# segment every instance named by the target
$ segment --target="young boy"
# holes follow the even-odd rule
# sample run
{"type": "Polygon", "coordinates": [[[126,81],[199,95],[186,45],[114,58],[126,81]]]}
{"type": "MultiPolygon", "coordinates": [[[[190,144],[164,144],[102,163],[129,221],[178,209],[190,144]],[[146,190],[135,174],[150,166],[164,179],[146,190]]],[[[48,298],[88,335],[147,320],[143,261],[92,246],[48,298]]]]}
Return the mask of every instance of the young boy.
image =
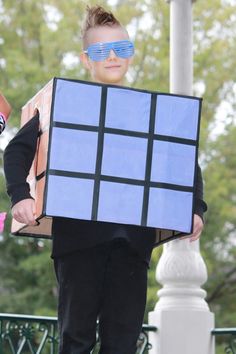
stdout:
{"type": "MultiPolygon", "coordinates": [[[[100,354],[134,354],[136,350],[136,344],[142,325],[146,301],[147,275],[148,266],[155,239],[155,230],[137,226],[69,219],[54,217],[52,226],[53,240],[52,258],[54,259],[55,270],[59,286],[59,297],[58,316],[60,335],[60,354],[89,354],[95,345],[96,339],[96,322],[99,318],[100,354]]],[[[82,34],[84,50],[80,57],[83,64],[89,71],[93,80],[100,83],[122,85],[124,77],[132,60],[134,49],[127,32],[112,14],[107,12],[100,5],[92,8],[87,8],[87,15],[82,34]]],[[[39,121],[37,115],[24,126],[9,145],[5,153],[5,169],[8,192],[11,197],[13,206],[12,211],[14,218],[21,222],[33,225],[35,221],[34,214],[34,202],[29,193],[29,188],[25,180],[34,155],[36,148],[39,121]],[[16,172],[16,158],[18,168],[16,172]]],[[[202,217],[205,205],[202,199],[202,183],[201,172],[199,168],[194,224],[193,240],[199,237],[203,226],[202,217]]]]}
{"type": "Polygon", "coordinates": [[[6,122],[11,112],[11,108],[10,104],[9,104],[4,96],[0,93],[0,136],[1,134],[5,128],[6,122]]]}

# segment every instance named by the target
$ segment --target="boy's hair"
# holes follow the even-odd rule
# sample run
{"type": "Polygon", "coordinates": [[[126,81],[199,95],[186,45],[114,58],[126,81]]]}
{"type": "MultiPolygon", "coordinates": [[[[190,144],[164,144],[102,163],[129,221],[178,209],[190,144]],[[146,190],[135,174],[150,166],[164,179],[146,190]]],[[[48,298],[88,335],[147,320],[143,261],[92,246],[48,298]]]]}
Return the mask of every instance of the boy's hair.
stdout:
{"type": "Polygon", "coordinates": [[[117,19],[112,13],[107,11],[102,7],[98,5],[91,7],[87,5],[86,9],[87,13],[81,30],[83,46],[85,47],[86,39],[86,33],[87,33],[89,29],[101,26],[111,26],[109,27],[118,26],[122,26],[120,22],[117,19]]]}

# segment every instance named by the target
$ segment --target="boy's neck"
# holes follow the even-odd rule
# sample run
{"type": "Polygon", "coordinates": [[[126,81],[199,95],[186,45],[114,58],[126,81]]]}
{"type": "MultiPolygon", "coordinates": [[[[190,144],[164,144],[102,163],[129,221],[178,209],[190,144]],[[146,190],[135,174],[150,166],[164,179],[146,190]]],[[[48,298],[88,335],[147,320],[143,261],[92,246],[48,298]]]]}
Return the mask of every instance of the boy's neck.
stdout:
{"type": "Polygon", "coordinates": [[[104,82],[97,80],[92,79],[91,81],[95,83],[105,84],[107,85],[111,84],[109,85],[120,86],[124,86],[124,78],[122,81],[118,82],[113,82],[115,83],[109,82],[104,82]]]}

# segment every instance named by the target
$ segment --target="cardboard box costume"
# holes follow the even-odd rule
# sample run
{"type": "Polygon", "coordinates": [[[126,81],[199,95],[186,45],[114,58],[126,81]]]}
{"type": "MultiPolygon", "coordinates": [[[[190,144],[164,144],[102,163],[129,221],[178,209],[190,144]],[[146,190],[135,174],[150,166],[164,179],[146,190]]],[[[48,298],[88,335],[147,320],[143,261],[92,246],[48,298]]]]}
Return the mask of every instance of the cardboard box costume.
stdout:
{"type": "Polygon", "coordinates": [[[35,107],[39,109],[41,134],[39,139],[37,153],[28,180],[31,186],[31,192],[36,201],[38,226],[26,226],[13,221],[12,230],[13,234],[41,237],[50,237],[52,216],[145,226],[157,228],[158,243],[162,243],[179,235],[192,233],[193,223],[193,210],[195,191],[201,106],[201,98],[161,93],[68,79],[54,78],[22,108],[22,126],[33,116],[35,107]]]}

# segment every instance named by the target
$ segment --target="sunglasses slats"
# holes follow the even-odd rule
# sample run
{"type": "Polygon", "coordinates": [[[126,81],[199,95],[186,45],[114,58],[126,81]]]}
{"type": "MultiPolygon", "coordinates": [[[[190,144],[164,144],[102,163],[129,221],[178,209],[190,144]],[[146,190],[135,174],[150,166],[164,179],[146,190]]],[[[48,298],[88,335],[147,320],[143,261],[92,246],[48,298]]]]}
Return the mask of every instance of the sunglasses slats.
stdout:
{"type": "Polygon", "coordinates": [[[108,58],[109,54],[112,49],[118,57],[124,58],[128,58],[134,55],[134,47],[133,43],[127,40],[123,41],[122,41],[98,43],[90,45],[84,52],[88,55],[91,60],[96,61],[102,61],[108,58]]]}

